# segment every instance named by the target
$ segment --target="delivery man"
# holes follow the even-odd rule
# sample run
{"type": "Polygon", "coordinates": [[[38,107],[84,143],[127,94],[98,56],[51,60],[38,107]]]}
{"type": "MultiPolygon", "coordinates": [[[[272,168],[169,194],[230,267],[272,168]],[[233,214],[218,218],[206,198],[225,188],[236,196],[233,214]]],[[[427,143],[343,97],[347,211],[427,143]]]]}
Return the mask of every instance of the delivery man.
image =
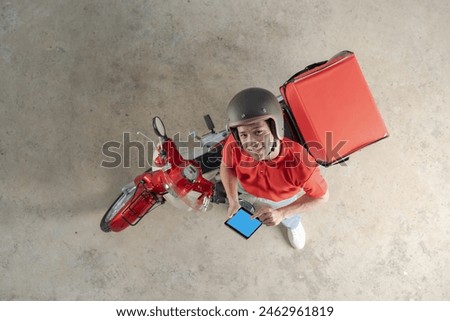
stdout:
{"type": "Polygon", "coordinates": [[[248,88],[235,95],[228,105],[228,126],[232,134],[227,140],[222,153],[222,159],[220,174],[229,202],[228,214],[229,218],[240,208],[238,195],[238,191],[253,197],[257,210],[253,216],[259,218],[266,226],[275,226],[281,223],[287,228],[289,241],[294,248],[299,249],[304,248],[306,237],[301,221],[300,213],[306,212],[327,201],[329,196],[327,184],[321,175],[317,164],[303,147],[296,142],[284,137],[284,124],[282,110],[276,97],[270,92],[261,88],[248,88]]]}

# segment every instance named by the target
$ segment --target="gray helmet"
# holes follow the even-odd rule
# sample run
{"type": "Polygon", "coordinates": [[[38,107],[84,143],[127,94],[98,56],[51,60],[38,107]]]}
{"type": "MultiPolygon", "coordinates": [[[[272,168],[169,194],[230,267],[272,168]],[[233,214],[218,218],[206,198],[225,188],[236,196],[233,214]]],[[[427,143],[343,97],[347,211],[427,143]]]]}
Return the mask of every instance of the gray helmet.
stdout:
{"type": "Polygon", "coordinates": [[[279,103],[276,97],[268,90],[260,88],[248,88],[236,94],[228,104],[228,125],[236,141],[240,143],[239,136],[238,138],[236,127],[242,125],[247,125],[258,121],[269,120],[269,126],[275,138],[281,140],[284,135],[284,124],[282,111],[279,103]]]}

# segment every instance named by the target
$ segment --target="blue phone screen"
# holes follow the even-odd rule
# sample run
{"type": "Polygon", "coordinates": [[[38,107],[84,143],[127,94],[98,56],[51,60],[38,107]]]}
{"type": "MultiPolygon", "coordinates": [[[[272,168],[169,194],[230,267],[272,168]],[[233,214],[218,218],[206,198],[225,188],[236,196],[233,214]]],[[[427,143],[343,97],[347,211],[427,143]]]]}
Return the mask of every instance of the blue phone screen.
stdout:
{"type": "Polygon", "coordinates": [[[250,214],[241,208],[235,215],[225,223],[238,231],[247,238],[249,238],[262,224],[260,220],[256,219],[251,219],[251,214],[250,214]]]}

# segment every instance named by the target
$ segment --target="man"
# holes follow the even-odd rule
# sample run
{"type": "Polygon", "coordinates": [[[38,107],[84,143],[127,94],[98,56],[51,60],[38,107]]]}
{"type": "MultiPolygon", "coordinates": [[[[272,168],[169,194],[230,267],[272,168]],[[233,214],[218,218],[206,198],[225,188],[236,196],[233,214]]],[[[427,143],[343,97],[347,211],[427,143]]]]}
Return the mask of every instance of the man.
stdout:
{"type": "Polygon", "coordinates": [[[300,219],[300,213],[307,211],[328,200],[328,191],[327,184],[321,175],[315,162],[301,145],[289,139],[284,137],[284,124],[282,111],[276,97],[270,92],[261,88],[248,88],[238,93],[230,102],[228,106],[228,126],[232,133],[226,142],[222,155],[220,174],[229,201],[228,216],[231,217],[240,208],[238,196],[238,191],[252,195],[260,207],[252,217],[259,218],[266,226],[275,226],[281,223],[287,227],[289,240],[292,246],[297,249],[302,249],[305,244],[305,232],[300,219]]]}

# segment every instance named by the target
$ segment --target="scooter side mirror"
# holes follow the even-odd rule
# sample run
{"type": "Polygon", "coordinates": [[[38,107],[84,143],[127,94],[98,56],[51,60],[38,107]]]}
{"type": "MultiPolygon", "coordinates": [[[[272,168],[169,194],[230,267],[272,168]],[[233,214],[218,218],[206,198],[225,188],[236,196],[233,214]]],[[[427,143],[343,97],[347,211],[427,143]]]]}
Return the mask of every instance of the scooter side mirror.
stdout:
{"type": "Polygon", "coordinates": [[[164,124],[161,119],[157,116],[155,117],[154,117],[152,122],[154,131],[157,136],[162,138],[166,139],[168,138],[166,132],[166,130],[164,124]]]}

